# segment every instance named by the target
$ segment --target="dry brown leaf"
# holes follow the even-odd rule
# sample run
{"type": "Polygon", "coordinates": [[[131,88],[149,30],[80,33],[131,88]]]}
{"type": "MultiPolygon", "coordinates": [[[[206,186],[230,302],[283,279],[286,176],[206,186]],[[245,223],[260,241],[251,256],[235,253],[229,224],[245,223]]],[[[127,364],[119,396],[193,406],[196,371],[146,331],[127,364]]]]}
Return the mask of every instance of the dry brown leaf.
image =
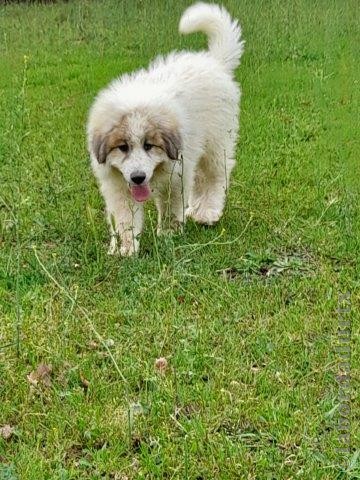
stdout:
{"type": "Polygon", "coordinates": [[[28,375],[27,374],[27,378],[29,382],[32,386],[37,386],[41,384],[47,387],[51,387],[51,377],[52,367],[51,365],[43,364],[39,364],[37,368],[28,375]]]}
{"type": "Polygon", "coordinates": [[[11,426],[7,424],[1,427],[0,428],[0,437],[1,437],[6,440],[10,439],[12,436],[15,430],[13,426],[12,428],[11,426]]]}
{"type": "Polygon", "coordinates": [[[156,371],[161,374],[163,375],[165,374],[168,367],[168,363],[166,358],[162,357],[161,357],[157,359],[156,358],[154,366],[156,371]]]}
{"type": "Polygon", "coordinates": [[[86,390],[88,389],[90,385],[90,381],[88,380],[80,373],[80,377],[81,383],[85,391],[86,390]]]}

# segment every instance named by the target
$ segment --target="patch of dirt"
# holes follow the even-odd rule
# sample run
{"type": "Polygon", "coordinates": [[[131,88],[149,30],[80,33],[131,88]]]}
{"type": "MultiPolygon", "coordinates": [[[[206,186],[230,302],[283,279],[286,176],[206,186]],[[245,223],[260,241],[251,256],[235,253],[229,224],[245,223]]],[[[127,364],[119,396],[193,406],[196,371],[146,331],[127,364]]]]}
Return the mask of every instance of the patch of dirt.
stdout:
{"type": "Polygon", "coordinates": [[[281,276],[309,276],[314,274],[315,270],[314,259],[308,253],[300,252],[295,252],[287,253],[285,252],[278,255],[268,253],[262,254],[248,253],[239,259],[234,266],[228,267],[216,271],[225,281],[235,281],[239,279],[248,280],[259,278],[264,278],[264,279],[281,276]]]}
{"type": "Polygon", "coordinates": [[[31,386],[35,387],[40,386],[44,386],[48,388],[51,387],[51,379],[52,367],[51,365],[43,364],[39,364],[37,368],[28,375],[27,374],[27,379],[31,386]]]}
{"type": "Polygon", "coordinates": [[[7,424],[1,427],[0,428],[0,437],[4,439],[5,440],[10,440],[13,435],[15,431],[15,428],[7,424]]]}

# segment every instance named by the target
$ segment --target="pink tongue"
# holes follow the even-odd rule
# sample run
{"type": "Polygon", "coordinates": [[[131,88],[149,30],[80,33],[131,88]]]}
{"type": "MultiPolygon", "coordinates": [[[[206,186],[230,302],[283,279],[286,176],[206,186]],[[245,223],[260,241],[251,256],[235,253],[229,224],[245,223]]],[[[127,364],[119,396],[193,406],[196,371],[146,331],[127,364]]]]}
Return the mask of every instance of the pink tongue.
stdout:
{"type": "Polygon", "coordinates": [[[134,199],[139,202],[143,202],[147,200],[150,196],[151,192],[149,186],[147,185],[136,185],[131,187],[131,194],[134,199]]]}

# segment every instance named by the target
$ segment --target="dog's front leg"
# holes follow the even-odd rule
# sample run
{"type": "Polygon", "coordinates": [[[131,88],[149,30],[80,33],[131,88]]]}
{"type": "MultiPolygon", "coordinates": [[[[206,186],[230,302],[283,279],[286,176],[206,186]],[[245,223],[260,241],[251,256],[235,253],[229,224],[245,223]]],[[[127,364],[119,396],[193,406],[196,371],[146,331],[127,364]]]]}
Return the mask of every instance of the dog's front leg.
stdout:
{"type": "Polygon", "coordinates": [[[111,238],[108,253],[112,255],[118,253],[118,239],[120,239],[120,254],[123,256],[130,256],[138,252],[140,243],[139,239],[143,226],[143,205],[132,201],[132,200],[127,197],[122,197],[118,196],[116,201],[107,206],[108,214],[108,220],[110,228],[111,238]]]}

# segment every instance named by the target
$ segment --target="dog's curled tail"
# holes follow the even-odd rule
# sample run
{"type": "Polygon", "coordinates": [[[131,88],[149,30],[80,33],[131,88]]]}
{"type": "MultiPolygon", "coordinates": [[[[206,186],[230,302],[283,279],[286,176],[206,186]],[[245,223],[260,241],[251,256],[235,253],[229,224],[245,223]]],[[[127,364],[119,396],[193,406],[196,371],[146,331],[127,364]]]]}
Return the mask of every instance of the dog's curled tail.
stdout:
{"type": "Polygon", "coordinates": [[[241,28],[237,21],[232,19],[230,15],[226,9],[215,4],[208,4],[201,2],[189,7],[182,15],[179,25],[179,29],[180,33],[187,34],[201,31],[207,34],[209,39],[209,52],[220,62],[224,65],[227,71],[232,72],[239,64],[243,51],[245,42],[241,38],[241,28]]]}

